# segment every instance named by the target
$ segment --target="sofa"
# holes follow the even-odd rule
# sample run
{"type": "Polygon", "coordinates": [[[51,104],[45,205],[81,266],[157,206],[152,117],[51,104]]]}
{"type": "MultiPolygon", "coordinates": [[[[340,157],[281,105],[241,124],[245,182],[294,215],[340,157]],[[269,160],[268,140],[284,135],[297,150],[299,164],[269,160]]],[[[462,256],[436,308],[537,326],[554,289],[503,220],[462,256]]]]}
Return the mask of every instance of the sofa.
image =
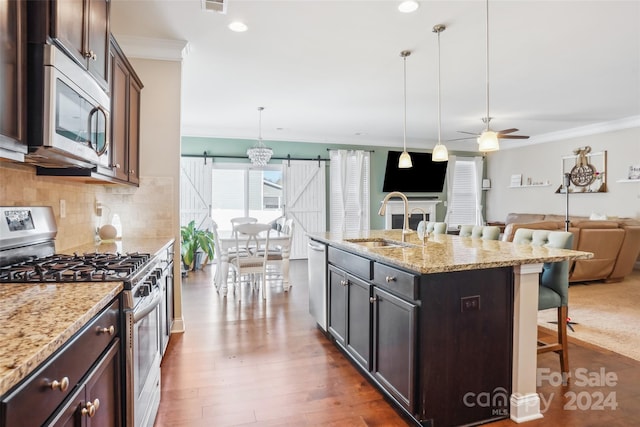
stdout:
{"type": "MultiPolygon", "coordinates": [[[[573,233],[573,249],[593,253],[594,257],[587,260],[578,260],[571,263],[569,274],[569,282],[599,281],[612,282],[622,281],[633,269],[636,262],[640,260],[640,221],[628,218],[619,218],[603,220],[592,220],[587,217],[579,217],[575,216],[569,218],[570,222],[569,231],[573,233]]],[[[549,230],[565,230],[565,217],[561,215],[548,214],[510,213],[506,217],[502,241],[512,241],[516,230],[522,228],[549,230]]]]}

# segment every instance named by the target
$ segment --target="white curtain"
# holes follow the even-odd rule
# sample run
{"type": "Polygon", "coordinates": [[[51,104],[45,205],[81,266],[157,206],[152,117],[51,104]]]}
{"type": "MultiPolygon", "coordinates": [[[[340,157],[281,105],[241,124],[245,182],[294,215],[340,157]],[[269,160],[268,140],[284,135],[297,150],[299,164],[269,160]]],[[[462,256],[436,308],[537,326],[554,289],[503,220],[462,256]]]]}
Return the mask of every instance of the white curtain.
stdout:
{"type": "Polygon", "coordinates": [[[347,150],[330,150],[330,231],[337,232],[369,230],[369,185],[370,153],[362,150],[355,151],[347,150]]]}
{"type": "Polygon", "coordinates": [[[453,206],[454,190],[455,167],[456,161],[456,156],[450,154],[448,162],[446,175],[447,191],[447,204],[445,217],[444,222],[449,224],[450,217],[452,213],[453,206]]]}
{"type": "Polygon", "coordinates": [[[484,225],[483,211],[482,200],[482,190],[483,168],[484,163],[483,161],[483,157],[479,156],[474,157],[475,171],[476,177],[475,182],[476,220],[476,225],[484,225]]]}

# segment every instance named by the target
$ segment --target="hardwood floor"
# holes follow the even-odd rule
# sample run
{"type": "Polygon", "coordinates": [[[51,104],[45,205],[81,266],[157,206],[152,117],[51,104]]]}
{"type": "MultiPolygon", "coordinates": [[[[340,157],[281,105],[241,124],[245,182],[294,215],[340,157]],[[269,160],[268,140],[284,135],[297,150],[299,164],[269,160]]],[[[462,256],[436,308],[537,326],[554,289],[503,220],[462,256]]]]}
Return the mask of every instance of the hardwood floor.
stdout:
{"type": "MultiPolygon", "coordinates": [[[[223,299],[215,292],[210,268],[190,274],[183,282],[183,306],[186,328],[185,334],[173,334],[162,365],[162,398],[155,426],[403,426],[408,425],[375,389],[316,327],[308,312],[306,261],[292,261],[291,266],[292,290],[285,294],[280,283],[272,282],[267,302],[244,284],[241,303],[232,296],[223,299]]],[[[571,371],[582,368],[591,381],[585,386],[575,379],[567,386],[554,384],[544,376],[538,390],[543,400],[544,418],[526,423],[529,427],[546,426],[638,426],[640,417],[640,362],[595,347],[571,342],[569,351],[571,371]],[[594,384],[606,378],[608,372],[609,384],[594,384]]],[[[558,355],[548,353],[538,356],[539,372],[559,373],[558,355]]],[[[517,426],[510,420],[502,420],[489,426],[517,426]]]]}

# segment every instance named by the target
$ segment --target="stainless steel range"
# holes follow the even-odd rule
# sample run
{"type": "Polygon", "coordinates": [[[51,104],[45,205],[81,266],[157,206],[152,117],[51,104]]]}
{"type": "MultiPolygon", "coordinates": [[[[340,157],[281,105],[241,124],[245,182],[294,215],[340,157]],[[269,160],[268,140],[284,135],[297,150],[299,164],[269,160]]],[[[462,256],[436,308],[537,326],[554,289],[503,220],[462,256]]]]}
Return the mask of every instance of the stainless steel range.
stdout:
{"type": "Polygon", "coordinates": [[[125,400],[126,426],[149,427],[153,425],[160,401],[161,317],[160,304],[163,298],[161,285],[167,272],[160,259],[152,254],[140,253],[103,253],[55,254],[55,237],[57,233],[54,214],[50,207],[0,207],[0,284],[22,283],[78,282],[78,286],[90,286],[90,282],[103,281],[119,281],[123,283],[123,317],[124,331],[126,387],[125,400]]]}

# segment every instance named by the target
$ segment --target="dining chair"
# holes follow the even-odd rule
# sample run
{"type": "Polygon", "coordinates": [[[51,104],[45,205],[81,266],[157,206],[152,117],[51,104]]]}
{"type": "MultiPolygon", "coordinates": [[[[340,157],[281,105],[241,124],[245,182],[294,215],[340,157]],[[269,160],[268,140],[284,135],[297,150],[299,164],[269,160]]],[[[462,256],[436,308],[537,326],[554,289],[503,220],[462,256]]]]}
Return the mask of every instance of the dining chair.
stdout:
{"type": "MultiPolygon", "coordinates": [[[[282,276],[283,268],[283,264],[285,259],[283,251],[286,249],[281,246],[277,245],[269,248],[267,252],[267,268],[269,275],[276,275],[282,276]],[[275,272],[270,268],[274,266],[275,272]]],[[[292,240],[294,235],[295,227],[293,219],[289,219],[291,220],[287,220],[287,224],[283,231],[287,229],[288,239],[288,245],[287,250],[290,251],[291,247],[292,240]]]]}
{"type": "Polygon", "coordinates": [[[235,230],[237,225],[251,223],[257,223],[258,219],[254,217],[233,217],[235,218],[231,218],[230,223],[231,221],[232,230],[235,230]]]}
{"type": "Polygon", "coordinates": [[[486,240],[498,240],[500,235],[500,228],[497,226],[466,225],[461,225],[460,228],[459,236],[463,237],[467,237],[480,238],[486,240]]]}
{"type": "MultiPolygon", "coordinates": [[[[567,333],[569,276],[569,260],[564,261],[544,263],[539,280],[539,287],[538,310],[557,308],[557,342],[549,343],[539,341],[537,352],[539,354],[552,351],[559,355],[562,373],[568,374],[569,368],[567,333]]],[[[521,228],[516,231],[513,240],[514,244],[528,244],[532,246],[540,246],[552,248],[571,249],[573,241],[573,236],[572,232],[540,230],[521,228]]]]}
{"type": "Polygon", "coordinates": [[[258,276],[260,279],[260,287],[263,299],[266,299],[266,271],[268,251],[252,251],[252,248],[257,248],[263,242],[265,248],[269,248],[269,239],[272,228],[270,224],[254,223],[243,223],[235,226],[236,249],[245,251],[244,254],[238,253],[229,256],[229,264],[234,270],[234,293],[237,286],[239,291],[237,299],[241,299],[241,291],[240,286],[243,277],[248,275],[250,284],[256,285],[258,276]],[[263,233],[264,237],[258,235],[263,233]]]}

